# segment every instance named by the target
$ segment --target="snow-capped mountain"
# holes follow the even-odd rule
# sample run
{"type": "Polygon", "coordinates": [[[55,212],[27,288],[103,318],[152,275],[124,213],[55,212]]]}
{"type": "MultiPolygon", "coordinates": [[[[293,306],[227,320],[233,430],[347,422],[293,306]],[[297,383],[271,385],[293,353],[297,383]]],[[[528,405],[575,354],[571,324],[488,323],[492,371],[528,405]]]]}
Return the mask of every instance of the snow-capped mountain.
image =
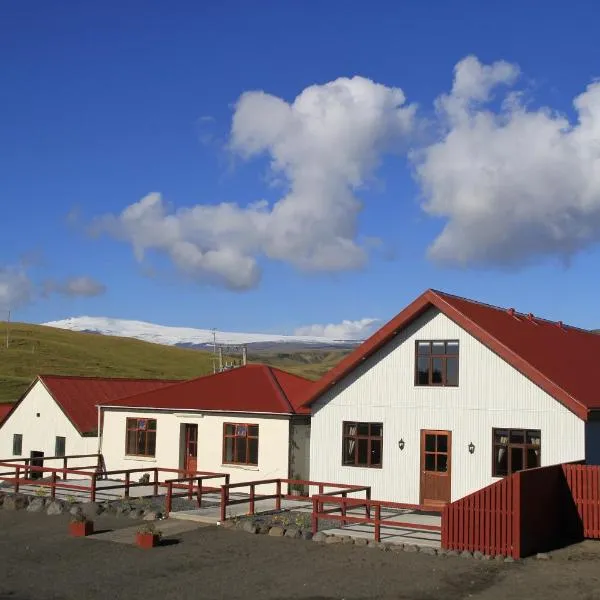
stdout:
{"type": "MultiPolygon", "coordinates": [[[[128,337],[160,344],[194,347],[198,348],[211,347],[213,343],[213,331],[206,329],[164,326],[141,321],[95,317],[82,316],[44,323],[44,325],[69,330],[95,333],[115,336],[128,337]]],[[[346,347],[355,345],[360,342],[356,340],[334,340],[324,337],[232,332],[225,332],[216,330],[216,344],[248,344],[256,349],[284,345],[312,347],[346,347]]]]}

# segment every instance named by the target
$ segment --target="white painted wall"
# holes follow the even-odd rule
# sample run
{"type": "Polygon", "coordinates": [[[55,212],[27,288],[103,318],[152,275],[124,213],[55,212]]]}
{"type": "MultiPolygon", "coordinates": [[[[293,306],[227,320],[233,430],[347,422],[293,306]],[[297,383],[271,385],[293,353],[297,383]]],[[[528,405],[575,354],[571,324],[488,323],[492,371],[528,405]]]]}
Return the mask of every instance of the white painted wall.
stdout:
{"type": "Polygon", "coordinates": [[[343,483],[372,485],[372,498],[409,503],[419,503],[420,469],[420,430],[425,429],[451,430],[452,434],[452,501],[494,482],[492,475],[492,427],[541,429],[542,466],[581,459],[585,456],[585,423],[435,308],[430,309],[375,355],[363,363],[347,378],[328,392],[314,405],[311,432],[311,479],[343,483]],[[414,385],[415,343],[416,339],[425,340],[458,339],[460,344],[459,384],[457,388],[418,387],[414,385]],[[383,464],[381,469],[362,468],[341,466],[343,420],[384,423],[383,464]],[[402,438],[406,448],[401,452],[397,442],[402,438]],[[472,441],[476,451],[471,455],[467,448],[472,441]]]}
{"type": "MultiPolygon", "coordinates": [[[[274,478],[288,478],[289,446],[289,417],[247,415],[220,413],[204,413],[204,417],[196,413],[169,413],[162,411],[105,409],[102,448],[107,470],[144,468],[144,466],[152,467],[181,468],[182,447],[181,438],[182,424],[189,423],[198,425],[198,449],[197,470],[229,473],[231,483],[274,478]],[[224,422],[257,424],[259,428],[258,466],[227,465],[222,463],[223,427],[224,422]],[[140,418],[157,418],[156,456],[152,458],[129,456],[125,455],[126,421],[127,417],[140,418]]],[[[257,493],[266,492],[266,488],[258,488],[257,493]]]]}
{"type": "MultiPolygon", "coordinates": [[[[93,454],[97,452],[97,437],[85,437],[80,435],[60,407],[54,400],[42,383],[38,381],[15,409],[0,429],[0,459],[9,459],[13,457],[13,434],[23,434],[22,457],[29,457],[32,450],[44,452],[45,456],[54,456],[56,436],[66,437],[65,454],[93,454]]],[[[85,466],[91,464],[88,458],[69,461],[69,467],[85,466]]],[[[58,461],[50,461],[43,464],[49,467],[62,467],[62,463],[58,461]]]]}

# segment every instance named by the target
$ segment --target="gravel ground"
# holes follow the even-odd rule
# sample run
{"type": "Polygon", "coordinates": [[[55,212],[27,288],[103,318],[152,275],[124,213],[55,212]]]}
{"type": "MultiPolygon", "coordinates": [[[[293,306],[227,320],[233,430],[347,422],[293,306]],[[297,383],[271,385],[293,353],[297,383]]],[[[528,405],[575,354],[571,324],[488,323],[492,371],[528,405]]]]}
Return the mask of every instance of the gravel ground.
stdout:
{"type": "MultiPolygon", "coordinates": [[[[479,600],[564,599],[590,600],[600,598],[599,571],[600,543],[587,542],[553,554],[550,561],[531,559],[516,563],[483,562],[456,557],[435,557],[405,552],[399,553],[339,544],[329,546],[306,541],[256,535],[209,526],[177,536],[166,545],[152,550],[142,550],[130,545],[67,537],[68,517],[0,510],[0,600],[141,599],[251,599],[360,600],[372,599],[453,600],[468,598],[479,600]]],[[[101,516],[96,519],[96,529],[112,529],[136,525],[134,520],[101,516]]]]}

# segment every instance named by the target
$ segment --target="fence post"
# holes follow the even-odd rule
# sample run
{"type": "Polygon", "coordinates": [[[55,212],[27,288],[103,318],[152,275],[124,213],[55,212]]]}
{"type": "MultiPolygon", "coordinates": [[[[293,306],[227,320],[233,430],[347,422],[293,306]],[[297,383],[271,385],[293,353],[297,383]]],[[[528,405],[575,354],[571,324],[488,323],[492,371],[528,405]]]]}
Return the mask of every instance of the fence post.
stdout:
{"type": "MultiPolygon", "coordinates": [[[[370,503],[371,497],[371,488],[370,486],[365,490],[366,494],[366,498],[370,503]]],[[[370,518],[370,505],[371,504],[367,503],[366,508],[366,514],[367,518],[370,518]]]]}
{"type": "Polygon", "coordinates": [[[202,485],[203,479],[204,478],[200,477],[197,480],[197,497],[198,507],[201,508],[202,504],[202,485]]]}
{"type": "Polygon", "coordinates": [[[255,484],[251,483],[250,486],[250,497],[249,514],[254,516],[255,512],[255,484]]]}
{"type": "Polygon", "coordinates": [[[375,541],[380,542],[381,536],[380,529],[381,511],[381,507],[378,503],[375,506],[375,541]]]}
{"type": "Polygon", "coordinates": [[[188,499],[191,500],[192,500],[193,496],[193,480],[191,479],[189,479],[188,484],[188,499]]]}
{"type": "Polygon", "coordinates": [[[125,477],[125,489],[124,496],[125,498],[129,498],[130,490],[130,472],[126,470],[125,477]]]}
{"type": "Polygon", "coordinates": [[[92,473],[91,490],[91,499],[90,497],[91,502],[95,502],[96,501],[96,497],[97,477],[97,473],[92,473]]]}
{"type": "Polygon", "coordinates": [[[154,468],[154,485],[153,492],[154,496],[158,496],[158,482],[159,478],[158,473],[158,468],[154,468]]]}
{"type": "Polygon", "coordinates": [[[315,535],[318,530],[318,496],[312,496],[312,513],[311,517],[312,527],[312,534],[315,535]]]}
{"type": "Polygon", "coordinates": [[[342,521],[342,526],[346,526],[346,504],[345,500],[347,497],[347,493],[342,491],[341,496],[341,505],[340,503],[341,511],[342,521]]]}
{"type": "Polygon", "coordinates": [[[54,500],[56,496],[57,475],[57,471],[53,471],[52,474],[51,490],[51,494],[50,497],[54,500]]]}
{"type": "Polygon", "coordinates": [[[67,474],[68,460],[66,456],[63,459],[63,480],[67,480],[67,474]]]}
{"type": "MultiPolygon", "coordinates": [[[[15,488],[15,493],[18,493],[19,491],[20,468],[20,467],[21,466],[16,466],[15,474],[16,472],[15,481],[15,485],[14,490],[15,488]]],[[[27,471],[24,472],[27,473],[27,471]]]]}
{"type": "Polygon", "coordinates": [[[324,491],[324,487],[323,484],[320,483],[318,486],[318,495],[322,495],[324,491]]]}
{"type": "Polygon", "coordinates": [[[281,508],[281,479],[277,479],[276,488],[276,496],[277,494],[276,501],[276,510],[280,510],[281,508]]]}
{"type": "Polygon", "coordinates": [[[165,510],[168,516],[171,511],[172,505],[172,488],[173,484],[170,480],[167,483],[167,494],[165,506],[165,510]]]}
{"type": "Polygon", "coordinates": [[[227,503],[226,494],[226,486],[221,486],[221,507],[220,505],[221,512],[220,519],[223,523],[226,519],[226,501],[227,503]]]}

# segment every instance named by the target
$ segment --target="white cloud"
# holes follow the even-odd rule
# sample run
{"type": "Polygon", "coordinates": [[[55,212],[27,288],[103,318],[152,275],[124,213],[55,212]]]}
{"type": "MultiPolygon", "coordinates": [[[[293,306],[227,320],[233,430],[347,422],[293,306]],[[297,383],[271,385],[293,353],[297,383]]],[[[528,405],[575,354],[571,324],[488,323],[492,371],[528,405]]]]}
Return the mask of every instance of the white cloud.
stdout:
{"type": "Polygon", "coordinates": [[[384,154],[397,149],[413,128],[415,107],[406,103],[402,89],[382,86],[360,76],[308,87],[291,103],[263,92],[247,92],[240,97],[235,107],[229,145],[230,150],[247,159],[263,154],[269,157],[271,175],[288,183],[286,193],[271,206],[264,200],[244,207],[234,203],[205,204],[169,211],[158,193],[151,194],[126,208],[120,215],[107,215],[96,221],[94,230],[131,243],[139,261],[149,249],[164,253],[181,271],[198,280],[221,284],[233,289],[247,289],[255,286],[260,278],[259,257],[283,261],[305,271],[339,271],[359,268],[367,262],[367,244],[359,239],[356,220],[362,206],[354,191],[368,183],[384,154]]]}
{"type": "Polygon", "coordinates": [[[33,292],[33,285],[25,269],[20,266],[8,266],[4,267],[0,267],[0,311],[14,310],[21,307],[30,302],[33,292]]]}
{"type": "Polygon", "coordinates": [[[106,286],[90,277],[86,276],[80,276],[67,279],[63,281],[47,280],[43,286],[43,292],[45,296],[54,293],[66,296],[77,297],[92,297],[101,295],[106,292],[106,286]]]}
{"type": "Polygon", "coordinates": [[[334,324],[316,324],[299,327],[294,332],[295,335],[302,336],[312,336],[325,337],[334,340],[361,340],[369,336],[373,331],[374,327],[379,321],[379,319],[369,318],[364,318],[356,321],[345,320],[340,323],[334,324]]]}
{"type": "Polygon", "coordinates": [[[414,155],[416,174],[424,195],[423,208],[428,215],[447,219],[441,233],[429,248],[429,256],[436,261],[460,265],[519,265],[546,255],[566,257],[600,240],[600,83],[593,83],[573,101],[578,120],[572,124],[565,116],[546,108],[529,109],[512,87],[519,73],[518,67],[502,62],[484,67],[475,57],[467,57],[456,66],[452,92],[437,99],[437,106],[444,133],[440,140],[414,155]],[[490,107],[495,91],[501,101],[496,109],[490,107]]]}

